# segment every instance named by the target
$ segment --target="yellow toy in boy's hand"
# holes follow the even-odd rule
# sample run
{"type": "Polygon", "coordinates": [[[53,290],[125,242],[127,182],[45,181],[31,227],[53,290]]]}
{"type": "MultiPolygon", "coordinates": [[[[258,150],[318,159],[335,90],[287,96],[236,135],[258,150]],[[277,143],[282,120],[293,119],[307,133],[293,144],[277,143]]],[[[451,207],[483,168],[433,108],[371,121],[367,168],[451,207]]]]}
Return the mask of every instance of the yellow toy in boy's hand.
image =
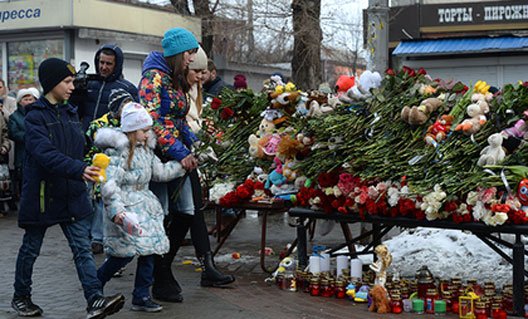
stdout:
{"type": "Polygon", "coordinates": [[[105,169],[109,166],[110,162],[110,157],[103,153],[98,153],[96,154],[95,154],[92,161],[92,165],[100,168],[99,175],[97,179],[100,182],[105,182],[107,178],[105,169]]]}

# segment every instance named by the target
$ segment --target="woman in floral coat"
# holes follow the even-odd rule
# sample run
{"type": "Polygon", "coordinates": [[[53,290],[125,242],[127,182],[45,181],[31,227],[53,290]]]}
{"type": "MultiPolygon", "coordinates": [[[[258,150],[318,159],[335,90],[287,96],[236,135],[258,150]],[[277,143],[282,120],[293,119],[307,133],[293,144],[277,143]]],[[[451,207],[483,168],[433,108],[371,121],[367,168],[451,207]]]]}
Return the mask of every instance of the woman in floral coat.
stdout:
{"type": "Polygon", "coordinates": [[[198,188],[192,185],[191,177],[197,180],[196,170],[198,163],[192,152],[193,144],[199,140],[191,130],[186,120],[186,116],[189,110],[187,95],[190,87],[184,75],[188,66],[194,59],[199,46],[191,32],[181,28],[167,30],[162,41],[163,52],[151,52],[144,61],[142,77],[139,86],[139,95],[142,104],[148,108],[154,121],[153,129],[156,134],[159,147],[164,158],[178,160],[189,173],[181,180],[175,180],[168,183],[167,188],[171,199],[169,203],[169,213],[166,231],[170,241],[170,250],[167,254],[156,258],[154,283],[152,291],[154,298],[164,301],[179,302],[183,300],[180,286],[172,274],[171,267],[172,262],[186,234],[190,228],[192,241],[203,270],[201,274],[200,286],[211,287],[222,286],[233,282],[235,278],[231,275],[226,275],[217,270],[214,264],[206,225],[201,208],[198,188]]]}
{"type": "Polygon", "coordinates": [[[154,153],[156,142],[154,135],[151,130],[152,120],[147,111],[138,103],[130,102],[124,106],[121,118],[121,130],[113,128],[101,128],[97,132],[94,144],[110,156],[110,165],[107,169],[107,181],[103,186],[101,192],[105,208],[104,231],[104,245],[108,257],[98,271],[98,277],[103,285],[120,269],[132,260],[135,255],[139,256],[132,302],[132,310],[152,312],[160,311],[162,307],[151,300],[149,290],[153,281],[154,255],[167,253],[169,249],[169,242],[163,227],[164,212],[158,199],[149,189],[149,181],[168,181],[184,175],[185,171],[179,161],[170,161],[164,164],[160,160],[154,153]]]}

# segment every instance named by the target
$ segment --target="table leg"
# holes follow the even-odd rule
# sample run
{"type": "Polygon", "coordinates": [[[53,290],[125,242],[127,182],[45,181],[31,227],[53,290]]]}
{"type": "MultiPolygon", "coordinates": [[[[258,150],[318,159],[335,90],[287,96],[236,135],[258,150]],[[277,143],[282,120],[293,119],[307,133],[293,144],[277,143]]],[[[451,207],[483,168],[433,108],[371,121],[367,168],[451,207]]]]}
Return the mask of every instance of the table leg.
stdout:
{"type": "Polygon", "coordinates": [[[516,240],[513,246],[513,290],[514,312],[517,316],[524,316],[524,251],[524,245],[521,240],[521,235],[516,233],[516,240]]]}
{"type": "Polygon", "coordinates": [[[227,229],[225,235],[221,236],[220,237],[220,232],[218,232],[218,239],[219,241],[213,252],[213,257],[217,254],[219,250],[223,245],[232,232],[239,221],[244,214],[245,210],[241,210],[237,215],[235,219],[227,226],[226,225],[227,229]]]}
{"type": "Polygon", "coordinates": [[[267,273],[272,273],[278,266],[279,265],[276,266],[272,269],[267,269],[265,264],[265,260],[266,254],[265,255],[266,242],[267,220],[268,212],[264,210],[262,217],[261,239],[260,250],[260,265],[262,270],[267,273]]]}
{"type": "Polygon", "coordinates": [[[353,242],[353,238],[348,223],[344,222],[340,222],[341,227],[348,246],[349,254],[351,256],[356,253],[355,246],[353,242]]]}
{"type": "Polygon", "coordinates": [[[216,233],[217,243],[219,243],[221,239],[221,236],[220,236],[222,229],[222,208],[217,205],[216,205],[215,209],[216,219],[216,223],[215,227],[216,233]]]}
{"type": "Polygon", "coordinates": [[[307,247],[307,240],[305,223],[305,219],[303,218],[299,218],[299,221],[297,225],[297,250],[299,266],[300,269],[304,269],[306,268],[308,264],[307,247]]]}

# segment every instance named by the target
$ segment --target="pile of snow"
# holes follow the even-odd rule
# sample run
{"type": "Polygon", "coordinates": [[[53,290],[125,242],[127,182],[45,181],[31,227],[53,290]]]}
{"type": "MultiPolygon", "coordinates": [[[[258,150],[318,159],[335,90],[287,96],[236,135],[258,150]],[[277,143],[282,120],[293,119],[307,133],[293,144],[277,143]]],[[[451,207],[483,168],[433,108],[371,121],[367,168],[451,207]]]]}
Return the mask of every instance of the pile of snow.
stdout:
{"type": "MultiPolygon", "coordinates": [[[[393,261],[389,271],[393,273],[397,272],[403,277],[414,277],[417,271],[422,265],[426,265],[435,277],[443,279],[449,279],[453,277],[460,277],[464,280],[474,278],[481,282],[488,280],[494,281],[497,287],[501,287],[506,283],[512,283],[512,266],[477,237],[464,231],[421,228],[402,231],[400,235],[384,242],[388,247],[393,257],[393,261]]],[[[512,235],[501,234],[501,238],[510,242],[515,239],[512,235]]],[[[511,250],[503,249],[511,257],[511,250]]]]}

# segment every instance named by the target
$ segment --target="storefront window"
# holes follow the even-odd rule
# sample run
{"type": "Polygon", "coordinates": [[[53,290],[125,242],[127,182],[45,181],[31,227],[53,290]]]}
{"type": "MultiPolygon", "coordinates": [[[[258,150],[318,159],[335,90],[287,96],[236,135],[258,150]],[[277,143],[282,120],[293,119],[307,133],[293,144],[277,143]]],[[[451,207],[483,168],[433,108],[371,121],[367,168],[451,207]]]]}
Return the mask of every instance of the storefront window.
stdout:
{"type": "Polygon", "coordinates": [[[38,76],[38,67],[42,61],[50,57],[63,58],[63,39],[58,39],[54,40],[25,41],[21,42],[10,42],[7,44],[8,58],[8,82],[11,90],[17,90],[24,87],[33,86],[39,87],[38,76]]]}

